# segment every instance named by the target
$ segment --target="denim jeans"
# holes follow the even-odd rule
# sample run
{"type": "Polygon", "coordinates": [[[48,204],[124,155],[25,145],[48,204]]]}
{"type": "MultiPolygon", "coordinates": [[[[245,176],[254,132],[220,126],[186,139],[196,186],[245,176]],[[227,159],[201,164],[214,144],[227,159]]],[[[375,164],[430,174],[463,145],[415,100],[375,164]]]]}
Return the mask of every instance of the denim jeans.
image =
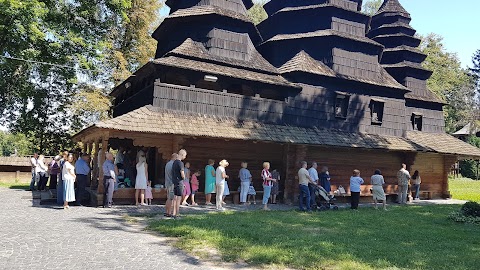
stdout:
{"type": "Polygon", "coordinates": [[[413,187],[412,187],[415,192],[415,199],[419,199],[420,188],[420,184],[414,184],[413,187]]]}
{"type": "MultiPolygon", "coordinates": [[[[38,182],[39,178],[39,174],[38,174],[34,172],[32,172],[32,177],[29,189],[33,191],[35,188],[35,183],[38,182]]],[[[38,188],[38,183],[37,186],[38,188]]]]}
{"type": "Polygon", "coordinates": [[[245,203],[247,201],[247,197],[250,185],[250,182],[241,182],[240,197],[240,201],[241,203],[245,203]]]}
{"type": "Polygon", "coordinates": [[[310,206],[313,207],[316,205],[315,198],[315,186],[313,184],[309,184],[308,186],[310,195],[310,206]]]}
{"type": "Polygon", "coordinates": [[[263,185],[264,192],[263,197],[263,202],[262,200],[263,205],[264,205],[268,204],[268,201],[270,197],[271,191],[272,186],[263,185]]]}
{"type": "Polygon", "coordinates": [[[303,185],[299,185],[300,194],[299,195],[299,205],[300,211],[305,211],[304,202],[305,200],[306,206],[306,210],[311,210],[310,205],[310,191],[308,187],[308,186],[303,185]]]}

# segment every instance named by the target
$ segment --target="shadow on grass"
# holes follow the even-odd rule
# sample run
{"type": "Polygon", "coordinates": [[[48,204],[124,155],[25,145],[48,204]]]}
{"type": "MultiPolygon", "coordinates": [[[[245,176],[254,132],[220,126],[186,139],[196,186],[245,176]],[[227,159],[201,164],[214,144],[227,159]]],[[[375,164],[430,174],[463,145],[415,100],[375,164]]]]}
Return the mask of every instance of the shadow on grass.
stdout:
{"type": "Polygon", "coordinates": [[[29,185],[23,185],[19,184],[17,185],[13,185],[9,186],[9,189],[20,190],[25,190],[29,189],[29,185]]]}
{"type": "Polygon", "coordinates": [[[480,227],[453,223],[447,220],[447,215],[460,207],[448,205],[426,206],[392,207],[390,212],[362,209],[357,212],[346,210],[308,214],[293,212],[263,212],[259,211],[238,213],[234,212],[193,215],[180,220],[166,220],[152,221],[149,228],[170,236],[179,237],[178,246],[189,251],[193,251],[206,245],[216,249],[225,261],[243,261],[259,265],[268,265],[272,264],[304,269],[308,268],[373,269],[396,268],[421,269],[476,269],[480,263],[480,256],[478,252],[480,240],[480,227]]]}

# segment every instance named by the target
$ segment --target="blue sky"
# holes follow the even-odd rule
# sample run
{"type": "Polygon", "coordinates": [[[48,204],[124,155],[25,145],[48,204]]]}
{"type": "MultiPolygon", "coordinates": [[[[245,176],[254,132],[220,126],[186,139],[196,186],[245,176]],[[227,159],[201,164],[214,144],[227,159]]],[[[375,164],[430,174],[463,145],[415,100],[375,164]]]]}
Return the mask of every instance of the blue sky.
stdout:
{"type": "MultiPolygon", "coordinates": [[[[400,2],[411,15],[412,19],[411,25],[416,29],[418,34],[422,35],[426,35],[430,33],[435,33],[444,37],[444,43],[448,51],[453,53],[457,53],[464,67],[471,66],[471,59],[476,50],[480,49],[480,0],[458,0],[454,1],[448,0],[400,0],[400,2]]],[[[162,15],[168,15],[168,8],[160,10],[162,15]]]]}
{"type": "Polygon", "coordinates": [[[471,61],[472,57],[476,50],[480,50],[480,0],[458,0],[454,1],[446,0],[400,0],[400,2],[411,15],[412,19],[411,25],[416,29],[418,34],[425,35],[432,32],[441,35],[444,39],[444,43],[448,51],[457,53],[464,67],[468,66],[472,66],[471,61]]]}

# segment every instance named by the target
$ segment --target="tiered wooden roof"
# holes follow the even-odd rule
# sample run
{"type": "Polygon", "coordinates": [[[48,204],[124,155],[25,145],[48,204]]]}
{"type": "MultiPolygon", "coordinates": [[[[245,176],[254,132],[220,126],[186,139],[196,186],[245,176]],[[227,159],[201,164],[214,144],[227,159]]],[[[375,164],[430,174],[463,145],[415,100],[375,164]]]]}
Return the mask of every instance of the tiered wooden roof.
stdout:
{"type": "Polygon", "coordinates": [[[219,75],[239,79],[295,88],[299,88],[281,77],[277,69],[264,59],[256,49],[252,41],[251,36],[258,42],[260,37],[253,23],[248,19],[245,5],[250,8],[253,2],[246,0],[178,0],[165,2],[171,7],[171,13],[153,34],[158,41],[157,56],[153,64],[200,72],[206,74],[219,75]]]}
{"type": "Polygon", "coordinates": [[[421,63],[425,60],[426,56],[417,48],[420,44],[421,40],[415,36],[416,31],[409,24],[411,20],[411,16],[403,7],[398,0],[385,0],[377,13],[373,16],[368,37],[382,44],[385,48],[380,62],[385,69],[399,82],[412,91],[406,95],[406,98],[412,100],[423,101],[442,104],[443,102],[427,89],[426,80],[431,76],[432,72],[422,67],[421,63]]]}
{"type": "Polygon", "coordinates": [[[370,20],[369,16],[362,14],[360,10],[362,1],[350,0],[311,0],[299,1],[278,0],[268,2],[264,7],[270,16],[257,27],[265,41],[258,46],[259,50],[274,66],[279,67],[283,74],[294,72],[299,72],[330,77],[408,91],[408,90],[388,74],[377,61],[383,50],[383,45],[366,37],[365,33],[370,20]]]}
{"type": "Polygon", "coordinates": [[[191,38],[196,41],[203,42],[207,42],[209,38],[208,35],[211,29],[217,27],[224,30],[237,32],[240,28],[242,33],[248,33],[254,43],[259,43],[261,38],[256,28],[248,18],[246,9],[244,3],[251,7],[251,1],[243,0],[172,0],[165,3],[171,7],[170,14],[154,32],[152,35],[158,42],[156,58],[162,57],[166,53],[178,46],[187,38],[191,38]]]}

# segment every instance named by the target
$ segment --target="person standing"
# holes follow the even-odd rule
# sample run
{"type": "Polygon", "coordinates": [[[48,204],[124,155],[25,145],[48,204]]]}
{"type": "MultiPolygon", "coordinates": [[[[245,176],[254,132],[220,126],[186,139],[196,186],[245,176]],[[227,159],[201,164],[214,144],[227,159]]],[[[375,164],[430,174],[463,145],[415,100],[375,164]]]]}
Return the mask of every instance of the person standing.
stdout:
{"type": "Polygon", "coordinates": [[[58,154],[50,163],[49,166],[49,171],[50,177],[49,188],[50,190],[54,190],[57,188],[57,184],[58,176],[60,173],[60,166],[59,162],[61,158],[58,154]]]}
{"type": "Polygon", "coordinates": [[[225,182],[229,177],[226,173],[225,169],[229,164],[227,160],[223,160],[219,162],[219,165],[216,170],[216,209],[220,211],[224,211],[223,204],[223,195],[225,188],[225,182]]]}
{"type": "Polygon", "coordinates": [[[106,155],[106,159],[102,166],[103,170],[104,192],[104,207],[106,207],[111,208],[113,203],[113,195],[115,186],[116,178],[118,174],[118,169],[114,164],[114,157],[112,153],[108,152],[106,155]]]}
{"type": "Polygon", "coordinates": [[[165,186],[167,193],[167,198],[164,216],[166,217],[170,217],[173,215],[173,211],[172,207],[174,198],[174,194],[173,175],[173,165],[174,161],[178,159],[178,154],[176,153],[172,153],[170,161],[167,162],[165,166],[165,186]]]}
{"type": "Polygon", "coordinates": [[[114,163],[116,167],[120,170],[120,169],[124,169],[124,151],[125,151],[123,147],[121,146],[120,146],[116,155],[114,163]]]}
{"type": "Polygon", "coordinates": [[[421,199],[419,197],[420,190],[421,178],[418,170],[415,170],[415,171],[412,177],[411,178],[412,183],[413,187],[414,192],[415,190],[415,195],[414,199],[417,200],[421,199]]]}
{"type": "Polygon", "coordinates": [[[62,176],[64,188],[63,197],[64,204],[63,205],[64,209],[68,209],[69,207],[68,203],[71,202],[75,201],[75,194],[74,185],[76,177],[75,174],[75,168],[73,164],[74,159],[73,154],[69,154],[65,162],[64,163],[62,170],[62,176]]]}
{"type": "Polygon", "coordinates": [[[263,187],[264,191],[262,203],[263,205],[263,209],[268,211],[269,210],[268,205],[268,201],[270,197],[271,191],[273,184],[271,183],[277,180],[273,179],[272,175],[269,171],[270,167],[270,163],[268,162],[264,162],[263,165],[263,169],[261,175],[263,182],[263,187]]]}
{"type": "Polygon", "coordinates": [[[63,205],[64,201],[63,199],[64,197],[64,192],[63,173],[63,167],[68,158],[69,152],[65,150],[64,149],[62,156],[62,157],[60,160],[60,175],[59,180],[57,184],[57,203],[63,205]]]}
{"type": "Polygon", "coordinates": [[[183,193],[182,201],[181,205],[189,206],[189,203],[188,205],[187,200],[191,194],[190,177],[191,179],[190,163],[186,161],[184,170],[185,174],[185,178],[183,181],[184,188],[183,193]]]}
{"type": "Polygon", "coordinates": [[[37,169],[38,171],[37,172],[39,179],[38,183],[37,188],[39,191],[43,191],[47,188],[46,187],[48,179],[48,167],[45,165],[44,160],[44,155],[40,155],[37,161],[37,165],[38,165],[37,169]]]}
{"type": "Polygon", "coordinates": [[[318,166],[316,162],[312,162],[311,168],[309,169],[308,170],[309,175],[313,182],[314,183],[309,183],[308,186],[310,194],[310,206],[311,208],[315,208],[316,206],[315,197],[315,193],[316,187],[318,184],[319,177],[318,172],[317,170],[318,166]]]}
{"type": "Polygon", "coordinates": [[[356,210],[358,209],[359,202],[360,198],[361,186],[364,182],[364,181],[360,176],[360,171],[356,169],[353,172],[353,174],[350,179],[350,183],[351,201],[351,209],[356,210]]]}
{"type": "Polygon", "coordinates": [[[181,202],[183,194],[183,187],[184,189],[183,181],[185,177],[184,163],[182,161],[186,158],[187,154],[186,149],[181,149],[178,153],[177,159],[174,162],[172,167],[173,173],[174,194],[173,207],[173,218],[178,218],[180,213],[179,212],[181,202]]]}
{"type": "Polygon", "coordinates": [[[277,204],[276,199],[279,193],[279,187],[280,177],[280,173],[276,170],[278,169],[274,169],[272,172],[272,178],[276,180],[277,181],[273,181],[272,186],[270,198],[272,204],[277,204]]]}
{"type": "Polygon", "coordinates": [[[324,166],[323,165],[321,172],[319,176],[319,182],[322,187],[330,194],[332,195],[331,188],[331,184],[330,179],[331,181],[330,175],[328,169],[328,167],[324,166]]]}
{"type": "Polygon", "coordinates": [[[309,173],[307,169],[306,169],[308,165],[306,161],[302,161],[301,163],[301,167],[298,172],[299,184],[299,188],[300,192],[299,197],[299,210],[302,211],[306,211],[311,212],[310,200],[310,191],[308,186],[310,182],[310,184],[314,184],[313,179],[311,178],[309,173]],[[304,204],[304,199],[305,201],[305,207],[304,204]]]}
{"type": "MultiPolygon", "coordinates": [[[[32,177],[30,184],[29,191],[34,191],[36,183],[39,181],[39,177],[38,173],[39,169],[38,162],[38,154],[39,153],[35,152],[30,160],[31,169],[32,177]]],[[[37,189],[38,188],[38,184],[37,185],[37,189]]]]}
{"type": "Polygon", "coordinates": [[[75,168],[77,187],[76,197],[77,201],[77,205],[82,205],[82,201],[85,196],[86,191],[86,187],[88,180],[88,176],[90,172],[91,169],[89,163],[89,155],[85,153],[83,153],[80,158],[75,164],[75,168]]]}
{"type": "Polygon", "coordinates": [[[192,173],[191,182],[191,205],[194,206],[198,206],[198,205],[195,201],[195,194],[199,189],[199,182],[198,178],[201,174],[201,172],[202,171],[198,170],[193,174],[192,173]]]}
{"type": "Polygon", "coordinates": [[[384,178],[381,174],[381,170],[377,169],[374,174],[371,178],[372,190],[373,198],[375,206],[375,209],[378,209],[377,205],[377,201],[381,200],[383,204],[383,209],[387,211],[386,204],[386,197],[384,191],[383,186],[385,183],[384,178]]]}
{"type": "Polygon", "coordinates": [[[411,177],[409,173],[406,169],[406,164],[402,164],[402,168],[398,171],[397,175],[398,185],[398,203],[401,204],[406,204],[407,200],[408,188],[409,181],[411,177]]]}
{"type": "Polygon", "coordinates": [[[145,155],[141,155],[137,164],[136,165],[136,169],[137,173],[135,183],[135,201],[137,206],[140,205],[147,205],[145,202],[145,190],[147,189],[148,173],[148,164],[147,164],[145,155]],[[140,196],[140,203],[139,200],[139,194],[140,196]]]}
{"type": "Polygon", "coordinates": [[[250,172],[247,168],[249,163],[245,162],[240,163],[242,168],[241,168],[239,172],[239,178],[241,183],[240,190],[240,202],[242,205],[246,205],[248,193],[251,181],[252,181],[252,176],[250,172]]]}
{"type": "Polygon", "coordinates": [[[212,205],[211,200],[212,194],[216,193],[215,192],[216,186],[216,172],[214,167],[213,166],[215,162],[213,159],[208,159],[208,164],[205,168],[205,187],[206,205],[212,205]]]}

